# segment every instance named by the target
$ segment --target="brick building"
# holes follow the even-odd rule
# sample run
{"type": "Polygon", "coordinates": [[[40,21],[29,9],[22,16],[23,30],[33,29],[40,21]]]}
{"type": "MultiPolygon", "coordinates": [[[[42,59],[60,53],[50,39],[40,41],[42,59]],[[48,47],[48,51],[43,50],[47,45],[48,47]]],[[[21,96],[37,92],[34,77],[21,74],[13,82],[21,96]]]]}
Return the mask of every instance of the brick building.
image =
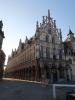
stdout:
{"type": "Polygon", "coordinates": [[[65,59],[64,50],[62,42],[62,38],[61,29],[58,29],[56,25],[56,21],[51,18],[50,12],[48,9],[48,16],[43,16],[42,23],[39,24],[37,20],[36,25],[36,31],[34,36],[29,39],[28,40],[27,36],[25,42],[22,42],[21,39],[20,39],[18,48],[13,51],[13,49],[11,54],[8,58],[7,66],[5,72],[5,76],[8,77],[23,79],[27,80],[40,81],[48,79],[51,83],[54,82],[55,82],[61,79],[66,80],[70,79],[71,81],[71,76],[72,72],[71,67],[66,63],[65,59]]]}

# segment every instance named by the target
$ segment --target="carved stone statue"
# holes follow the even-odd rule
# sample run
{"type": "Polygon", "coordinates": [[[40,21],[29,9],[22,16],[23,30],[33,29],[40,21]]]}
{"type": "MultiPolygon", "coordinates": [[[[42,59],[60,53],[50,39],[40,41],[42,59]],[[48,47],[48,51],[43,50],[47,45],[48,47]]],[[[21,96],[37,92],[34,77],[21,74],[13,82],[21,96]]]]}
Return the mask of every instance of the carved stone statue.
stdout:
{"type": "Polygon", "coordinates": [[[0,31],[2,31],[3,23],[1,19],[0,24],[0,31]]]}

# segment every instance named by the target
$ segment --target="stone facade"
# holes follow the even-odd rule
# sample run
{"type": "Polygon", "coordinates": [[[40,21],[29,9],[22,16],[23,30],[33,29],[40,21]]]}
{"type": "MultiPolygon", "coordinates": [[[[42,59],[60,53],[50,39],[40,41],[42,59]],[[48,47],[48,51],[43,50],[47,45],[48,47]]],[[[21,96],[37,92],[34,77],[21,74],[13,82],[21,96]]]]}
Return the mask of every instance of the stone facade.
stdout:
{"type": "Polygon", "coordinates": [[[71,30],[70,28],[68,33],[67,36],[67,37],[63,44],[64,44],[65,58],[68,62],[72,69],[72,77],[74,81],[75,79],[75,39],[74,34],[71,30]]]}
{"type": "Polygon", "coordinates": [[[8,58],[7,67],[5,71],[5,76],[8,77],[23,79],[28,80],[39,81],[43,81],[48,79],[51,83],[54,82],[55,82],[61,79],[67,80],[71,79],[71,68],[69,67],[68,66],[65,60],[64,48],[62,42],[62,40],[61,29],[58,29],[56,25],[56,21],[51,18],[49,9],[48,12],[48,16],[43,16],[42,23],[40,23],[40,26],[37,20],[36,26],[36,30],[35,34],[32,38],[28,39],[27,36],[25,42],[22,42],[21,39],[20,39],[18,48],[13,51],[12,49],[11,57],[10,55],[8,58]]]}

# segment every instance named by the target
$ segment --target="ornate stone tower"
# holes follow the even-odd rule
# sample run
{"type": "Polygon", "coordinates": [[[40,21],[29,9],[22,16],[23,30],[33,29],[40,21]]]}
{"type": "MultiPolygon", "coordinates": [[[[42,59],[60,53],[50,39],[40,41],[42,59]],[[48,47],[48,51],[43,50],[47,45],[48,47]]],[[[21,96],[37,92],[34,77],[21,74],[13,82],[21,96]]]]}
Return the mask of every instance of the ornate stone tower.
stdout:
{"type": "Polygon", "coordinates": [[[2,45],[4,36],[4,32],[2,30],[3,24],[1,20],[0,22],[0,79],[2,79],[3,75],[3,69],[5,58],[5,54],[2,49],[2,45]]]}

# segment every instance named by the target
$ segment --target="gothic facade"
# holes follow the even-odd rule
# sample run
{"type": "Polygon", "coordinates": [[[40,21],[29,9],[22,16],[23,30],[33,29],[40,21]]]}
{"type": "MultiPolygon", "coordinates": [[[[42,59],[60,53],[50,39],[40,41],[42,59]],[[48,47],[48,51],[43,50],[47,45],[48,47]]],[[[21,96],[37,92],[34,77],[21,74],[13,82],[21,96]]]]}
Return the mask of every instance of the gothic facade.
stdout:
{"type": "Polygon", "coordinates": [[[8,58],[7,66],[5,72],[5,76],[8,77],[21,79],[37,81],[42,81],[48,79],[50,82],[51,83],[58,81],[61,79],[66,80],[71,80],[72,76],[71,78],[72,71],[71,68],[68,63],[66,63],[64,51],[64,48],[62,42],[62,38],[61,29],[58,29],[56,25],[56,21],[54,20],[53,19],[50,14],[50,12],[48,9],[48,16],[43,16],[42,23],[39,24],[37,20],[36,26],[36,30],[35,34],[32,38],[28,39],[27,36],[25,42],[22,42],[21,39],[20,39],[18,48],[13,51],[13,49],[11,54],[8,58]]]}
{"type": "Polygon", "coordinates": [[[74,34],[69,27],[69,33],[68,31],[67,37],[63,44],[64,44],[64,46],[65,58],[69,63],[72,69],[72,77],[74,81],[75,79],[75,39],[74,34]]]}

